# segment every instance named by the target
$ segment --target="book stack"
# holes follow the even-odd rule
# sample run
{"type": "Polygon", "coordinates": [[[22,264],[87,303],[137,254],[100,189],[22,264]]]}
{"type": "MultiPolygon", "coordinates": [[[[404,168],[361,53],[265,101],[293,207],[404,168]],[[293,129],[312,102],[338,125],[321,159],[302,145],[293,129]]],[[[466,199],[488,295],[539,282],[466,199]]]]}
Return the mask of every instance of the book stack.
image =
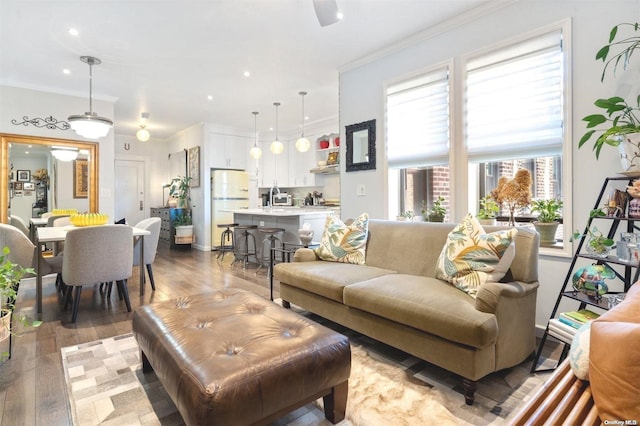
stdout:
{"type": "Polygon", "coordinates": [[[586,323],[600,316],[598,314],[590,310],[585,309],[581,310],[561,313],[558,318],[550,319],[548,330],[550,335],[566,343],[571,344],[574,335],[579,328],[586,323]]]}

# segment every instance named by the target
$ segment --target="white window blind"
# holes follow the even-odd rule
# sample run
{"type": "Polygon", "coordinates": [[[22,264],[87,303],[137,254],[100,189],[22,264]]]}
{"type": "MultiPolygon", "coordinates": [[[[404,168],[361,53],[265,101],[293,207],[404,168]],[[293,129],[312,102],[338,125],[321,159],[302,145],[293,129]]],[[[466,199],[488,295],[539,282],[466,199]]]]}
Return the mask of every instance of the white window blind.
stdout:
{"type": "Polygon", "coordinates": [[[422,167],[431,165],[448,164],[449,136],[449,76],[448,68],[444,68],[389,86],[387,90],[387,156],[389,168],[422,167]]]}
{"type": "Polygon", "coordinates": [[[555,31],[467,61],[466,98],[466,139],[469,161],[476,162],[542,156],[561,155],[563,136],[563,60],[561,31],[555,31]]]}

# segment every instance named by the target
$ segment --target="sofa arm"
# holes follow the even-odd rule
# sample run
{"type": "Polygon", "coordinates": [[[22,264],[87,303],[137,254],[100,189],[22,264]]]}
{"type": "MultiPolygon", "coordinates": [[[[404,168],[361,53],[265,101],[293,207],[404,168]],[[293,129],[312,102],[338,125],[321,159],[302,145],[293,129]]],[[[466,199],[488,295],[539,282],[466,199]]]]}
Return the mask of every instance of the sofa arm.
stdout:
{"type": "Polygon", "coordinates": [[[506,283],[487,282],[480,287],[476,296],[475,308],[481,312],[497,314],[499,302],[501,298],[510,298],[512,299],[523,298],[536,291],[539,285],[539,282],[527,283],[516,281],[506,283]]]}
{"type": "Polygon", "coordinates": [[[307,248],[301,248],[295,251],[293,258],[293,262],[305,262],[314,261],[318,260],[314,250],[307,248]]]}

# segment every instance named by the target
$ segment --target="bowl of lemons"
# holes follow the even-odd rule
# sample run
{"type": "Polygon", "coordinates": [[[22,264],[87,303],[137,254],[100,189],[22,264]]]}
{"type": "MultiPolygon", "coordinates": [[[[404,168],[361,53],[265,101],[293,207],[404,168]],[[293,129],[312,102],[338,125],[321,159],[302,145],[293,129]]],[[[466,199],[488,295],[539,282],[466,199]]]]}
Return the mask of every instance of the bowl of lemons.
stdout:
{"type": "Polygon", "coordinates": [[[86,213],[82,214],[74,214],[70,216],[70,220],[73,226],[90,226],[103,225],[107,223],[109,219],[108,215],[101,213],[86,213]]]}

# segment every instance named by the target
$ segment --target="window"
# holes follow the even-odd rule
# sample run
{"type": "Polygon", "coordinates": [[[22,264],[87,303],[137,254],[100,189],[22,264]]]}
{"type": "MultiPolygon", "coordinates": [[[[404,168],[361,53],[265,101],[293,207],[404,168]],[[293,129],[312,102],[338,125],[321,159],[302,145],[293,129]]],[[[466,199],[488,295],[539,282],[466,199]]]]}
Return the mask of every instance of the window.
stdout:
{"type": "MultiPolygon", "coordinates": [[[[512,177],[519,168],[529,169],[533,178],[532,193],[534,198],[566,198],[569,185],[562,178],[564,158],[571,149],[564,144],[567,137],[563,124],[568,116],[567,96],[566,47],[563,43],[563,32],[568,31],[568,22],[563,27],[535,35],[523,40],[467,57],[462,60],[463,75],[453,75],[448,68],[439,75],[446,75],[447,84],[432,73],[387,86],[387,138],[389,173],[389,186],[397,185],[397,190],[390,189],[389,217],[406,210],[419,211],[421,200],[430,204],[444,189],[447,207],[456,208],[454,216],[461,217],[468,211],[475,213],[479,208],[479,200],[495,188],[501,176],[512,177]],[[449,105],[449,84],[464,88],[463,105],[449,105]],[[450,176],[465,176],[469,182],[456,185],[455,194],[449,194],[450,176]],[[452,128],[462,128],[464,140],[453,140],[448,131],[450,122],[452,128]],[[429,85],[419,84],[423,80],[430,81],[429,85]],[[463,174],[459,168],[467,168],[463,174]]],[[[525,221],[528,212],[519,214],[525,221]]],[[[561,240],[563,231],[561,227],[558,235],[561,240]]]]}
{"type": "Polygon", "coordinates": [[[429,205],[440,195],[445,199],[444,205],[448,207],[449,193],[449,67],[443,67],[388,86],[387,91],[387,158],[392,180],[400,187],[400,192],[390,191],[397,199],[397,203],[391,203],[390,217],[394,217],[401,212],[412,211],[418,215],[424,204],[429,205]]]}

